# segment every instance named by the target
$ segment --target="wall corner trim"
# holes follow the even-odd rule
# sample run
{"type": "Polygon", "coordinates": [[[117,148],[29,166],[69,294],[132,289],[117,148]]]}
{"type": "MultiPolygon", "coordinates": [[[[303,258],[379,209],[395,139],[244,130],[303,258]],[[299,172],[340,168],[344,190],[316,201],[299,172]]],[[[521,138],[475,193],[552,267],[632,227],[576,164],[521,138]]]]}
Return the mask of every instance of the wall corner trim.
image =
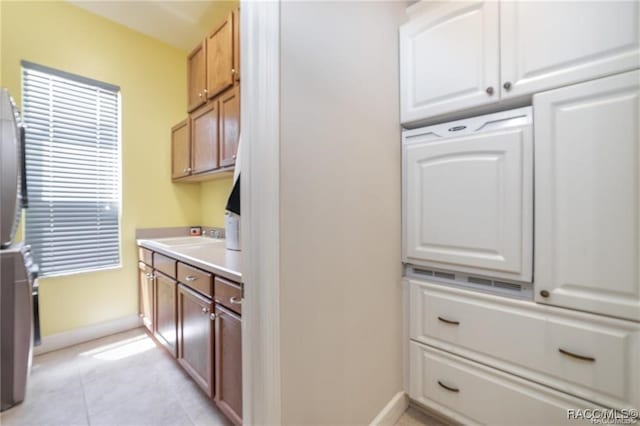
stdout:
{"type": "Polygon", "coordinates": [[[128,316],[75,329],[48,336],[43,337],[41,345],[34,347],[34,355],[39,355],[43,354],[99,338],[136,328],[142,326],[142,320],[136,313],[128,316]]]}
{"type": "Polygon", "coordinates": [[[407,409],[409,405],[409,400],[408,395],[403,391],[401,391],[396,394],[391,399],[374,419],[370,424],[370,426],[394,426],[402,415],[407,409]]]}

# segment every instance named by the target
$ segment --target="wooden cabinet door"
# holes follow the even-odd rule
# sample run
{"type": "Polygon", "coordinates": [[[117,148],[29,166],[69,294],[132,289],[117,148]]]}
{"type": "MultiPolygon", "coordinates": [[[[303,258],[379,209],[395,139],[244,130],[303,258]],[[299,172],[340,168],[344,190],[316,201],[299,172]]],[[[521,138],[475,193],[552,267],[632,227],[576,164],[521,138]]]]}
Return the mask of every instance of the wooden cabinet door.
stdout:
{"type": "Polygon", "coordinates": [[[206,38],[206,69],[208,96],[211,99],[232,85],[234,81],[233,70],[234,59],[233,56],[233,17],[231,12],[226,19],[206,38]]]}
{"type": "Polygon", "coordinates": [[[171,133],[172,155],[172,179],[175,179],[189,175],[191,171],[191,148],[189,128],[189,124],[187,120],[185,120],[173,127],[171,133]]]}
{"type": "Polygon", "coordinates": [[[213,305],[211,301],[182,285],[178,285],[178,360],[180,364],[209,397],[214,397],[214,379],[213,359],[214,331],[213,327],[212,314],[213,305]]]}
{"type": "Polygon", "coordinates": [[[240,81],[240,8],[237,8],[233,13],[233,55],[234,59],[233,68],[233,73],[236,81],[240,81]]]}
{"type": "Polygon", "coordinates": [[[241,317],[230,311],[216,305],[215,312],[215,338],[216,358],[215,365],[216,387],[216,395],[215,400],[220,409],[237,425],[242,425],[242,340],[241,317]]]}
{"type": "Polygon", "coordinates": [[[189,113],[199,106],[206,102],[207,98],[206,77],[206,43],[202,42],[188,55],[187,60],[188,97],[187,104],[189,113]]]}
{"type": "Polygon", "coordinates": [[[153,320],[154,316],[153,300],[154,302],[154,278],[153,269],[147,266],[143,263],[139,261],[139,314],[143,321],[144,326],[150,331],[153,332],[154,322],[153,320]]]}
{"type": "Polygon", "coordinates": [[[222,94],[219,100],[220,116],[220,167],[231,166],[235,164],[236,157],[239,140],[240,124],[240,88],[237,84],[235,87],[222,94]]]}
{"type": "Polygon", "coordinates": [[[561,1],[504,1],[500,4],[501,74],[503,87],[502,98],[509,98],[576,83],[640,67],[640,3],[636,1],[593,1],[583,2],[561,1]]]}
{"type": "Polygon", "coordinates": [[[155,287],[155,304],[156,308],[155,335],[159,342],[165,346],[172,356],[177,357],[177,314],[176,309],[177,287],[177,282],[171,278],[161,273],[156,272],[155,287]]]}
{"type": "Polygon", "coordinates": [[[478,106],[498,101],[500,93],[499,82],[499,7],[497,2],[452,2],[430,8],[400,27],[400,76],[401,98],[401,123],[415,122],[454,111],[478,106]]]}
{"type": "Polygon", "coordinates": [[[217,102],[210,102],[191,114],[191,118],[192,168],[191,173],[194,174],[209,171],[218,168],[218,128],[219,126],[217,102]]]}
{"type": "Polygon", "coordinates": [[[640,272],[638,267],[640,222],[638,202],[640,198],[640,128],[637,121],[640,108],[640,71],[634,71],[534,95],[535,133],[535,271],[536,301],[569,308],[640,321],[640,272]]]}

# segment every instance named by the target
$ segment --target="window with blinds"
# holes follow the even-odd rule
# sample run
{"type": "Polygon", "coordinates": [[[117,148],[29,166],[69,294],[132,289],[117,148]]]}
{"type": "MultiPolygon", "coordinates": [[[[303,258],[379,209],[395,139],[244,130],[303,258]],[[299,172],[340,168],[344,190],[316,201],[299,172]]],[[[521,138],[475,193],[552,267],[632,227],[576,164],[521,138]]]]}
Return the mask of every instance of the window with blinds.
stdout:
{"type": "Polygon", "coordinates": [[[26,242],[31,246],[42,275],[47,276],[113,267],[120,265],[120,231],[119,227],[120,197],[119,120],[119,87],[23,61],[23,115],[26,128],[26,160],[29,207],[26,211],[26,242]]]}

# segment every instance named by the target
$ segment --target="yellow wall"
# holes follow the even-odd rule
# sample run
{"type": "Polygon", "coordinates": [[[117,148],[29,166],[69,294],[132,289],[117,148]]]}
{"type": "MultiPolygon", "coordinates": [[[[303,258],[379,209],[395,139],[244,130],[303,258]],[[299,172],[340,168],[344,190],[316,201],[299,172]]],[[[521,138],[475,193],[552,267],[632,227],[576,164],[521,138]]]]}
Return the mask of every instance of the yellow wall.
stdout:
{"type": "MultiPolygon", "coordinates": [[[[186,81],[185,52],[174,48],[63,2],[11,2],[1,1],[1,25],[2,85],[8,87],[20,105],[21,72],[20,63],[22,59],[121,86],[122,106],[122,267],[117,269],[41,280],[41,322],[45,336],[104,321],[120,318],[137,312],[135,229],[139,227],[183,226],[201,223],[200,184],[172,184],[170,178],[170,127],[185,117],[186,81]]],[[[218,185],[207,185],[205,192],[216,194],[218,185]]]]}
{"type": "Polygon", "coordinates": [[[201,183],[201,222],[203,226],[214,227],[224,227],[224,219],[226,203],[232,188],[233,181],[232,177],[208,182],[201,183]]]}
{"type": "MultiPolygon", "coordinates": [[[[230,178],[201,183],[201,218],[203,226],[216,227],[224,227],[224,220],[225,206],[232,187],[232,179],[230,178]]],[[[214,25],[226,17],[228,13],[238,5],[238,0],[234,1],[220,1],[216,2],[216,7],[210,9],[204,19],[214,25]]]]}

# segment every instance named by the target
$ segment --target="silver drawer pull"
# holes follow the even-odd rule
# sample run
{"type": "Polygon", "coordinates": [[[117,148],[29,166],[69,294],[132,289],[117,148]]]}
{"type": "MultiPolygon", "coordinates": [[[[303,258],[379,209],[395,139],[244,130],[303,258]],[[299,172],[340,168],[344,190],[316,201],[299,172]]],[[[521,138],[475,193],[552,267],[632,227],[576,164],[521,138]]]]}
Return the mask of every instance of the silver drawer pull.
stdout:
{"type": "Polygon", "coordinates": [[[189,275],[185,277],[185,280],[188,281],[193,281],[197,280],[197,277],[193,275],[189,275]]]}
{"type": "Polygon", "coordinates": [[[459,325],[460,323],[459,321],[455,321],[446,319],[439,316],[438,315],[438,320],[444,323],[452,325],[459,325]]]}
{"type": "Polygon", "coordinates": [[[583,361],[594,362],[596,361],[596,359],[592,357],[580,355],[567,351],[559,347],[558,351],[563,354],[573,358],[583,360],[583,361]]]}
{"type": "Polygon", "coordinates": [[[217,319],[217,315],[215,313],[211,313],[210,315],[210,319],[211,321],[215,321],[217,319]]]}
{"type": "Polygon", "coordinates": [[[242,304],[242,299],[234,296],[229,299],[231,304],[235,304],[240,305],[242,304]]]}
{"type": "Polygon", "coordinates": [[[451,387],[444,384],[440,381],[436,382],[443,388],[449,391],[457,393],[460,391],[458,388],[451,387]]]}

